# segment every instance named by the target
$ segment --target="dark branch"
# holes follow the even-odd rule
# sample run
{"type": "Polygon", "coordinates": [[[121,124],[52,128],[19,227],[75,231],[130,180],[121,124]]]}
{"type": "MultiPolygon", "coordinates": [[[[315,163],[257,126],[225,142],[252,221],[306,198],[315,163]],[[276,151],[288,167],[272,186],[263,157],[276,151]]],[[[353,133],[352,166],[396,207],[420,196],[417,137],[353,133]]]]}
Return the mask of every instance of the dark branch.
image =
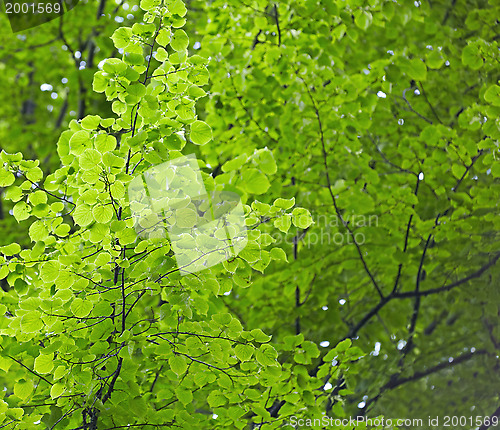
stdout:
{"type": "Polygon", "coordinates": [[[394,298],[409,298],[419,296],[425,296],[439,293],[451,290],[452,289],[480,276],[491,267],[494,266],[500,257],[500,252],[494,256],[492,260],[473,273],[464,278],[442,287],[421,291],[412,291],[408,292],[396,293],[391,296],[394,298]]]}

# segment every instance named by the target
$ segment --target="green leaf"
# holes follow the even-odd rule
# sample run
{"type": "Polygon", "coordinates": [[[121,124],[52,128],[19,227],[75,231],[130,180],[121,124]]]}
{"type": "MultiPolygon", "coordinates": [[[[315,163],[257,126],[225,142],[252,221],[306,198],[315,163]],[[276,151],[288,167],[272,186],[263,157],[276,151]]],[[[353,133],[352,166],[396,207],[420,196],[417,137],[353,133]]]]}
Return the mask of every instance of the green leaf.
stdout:
{"type": "Polygon", "coordinates": [[[112,206],[110,204],[106,205],[97,205],[93,207],[92,211],[92,215],[95,221],[102,224],[106,224],[110,222],[113,217],[113,210],[112,206]]]}
{"type": "Polygon", "coordinates": [[[222,171],[225,172],[229,172],[234,170],[238,170],[244,165],[248,158],[246,154],[241,154],[236,157],[232,159],[225,162],[222,166],[222,171]]]}
{"type": "Polygon", "coordinates": [[[175,211],[176,225],[181,228],[191,228],[195,226],[198,219],[198,215],[193,209],[189,208],[182,208],[175,211]]]}
{"type": "Polygon", "coordinates": [[[261,259],[261,252],[260,248],[258,244],[254,242],[248,242],[247,246],[241,251],[240,250],[239,256],[245,260],[250,263],[253,263],[261,259]]]}
{"type": "Polygon", "coordinates": [[[16,186],[10,186],[10,187],[6,189],[5,196],[6,199],[15,202],[19,201],[23,196],[23,191],[20,187],[16,186]]]}
{"type": "Polygon", "coordinates": [[[274,226],[286,234],[291,226],[291,221],[292,215],[290,214],[286,214],[274,220],[274,226]]]}
{"type": "Polygon", "coordinates": [[[500,108],[500,86],[496,85],[492,85],[485,91],[484,96],[485,101],[494,105],[495,106],[499,106],[500,108]]]}
{"type": "Polygon", "coordinates": [[[215,408],[220,407],[226,404],[227,400],[227,399],[223,394],[216,390],[212,391],[211,391],[207,398],[208,403],[211,408],[215,408]]]}
{"type": "Polygon", "coordinates": [[[266,215],[270,213],[271,207],[269,204],[263,203],[256,200],[254,200],[251,205],[252,209],[259,215],[266,215]]]}
{"type": "Polygon", "coordinates": [[[359,28],[363,30],[365,30],[371,25],[372,19],[372,15],[369,11],[361,10],[355,14],[355,25],[359,28]]]}
{"type": "Polygon", "coordinates": [[[62,237],[66,236],[69,232],[71,228],[70,225],[66,224],[60,224],[54,231],[56,235],[62,237]]]}
{"type": "Polygon", "coordinates": [[[288,262],[286,253],[283,249],[279,248],[274,248],[270,250],[270,255],[273,260],[281,260],[287,262],[288,262]]]}
{"type": "Polygon", "coordinates": [[[100,134],[96,137],[95,142],[95,147],[102,155],[106,152],[114,150],[116,146],[116,139],[114,136],[106,134],[100,134]]]}
{"type": "MultiPolygon", "coordinates": [[[[112,104],[112,108],[113,112],[117,114],[117,115],[121,115],[125,113],[127,109],[127,104],[122,102],[119,100],[115,100],[112,104]]],[[[97,141],[101,135],[98,135],[96,138],[96,142],[97,144],[97,141]]],[[[98,149],[96,144],[96,149],[98,149]]],[[[99,151],[102,152],[104,151],[99,151]]]]}
{"type": "Polygon", "coordinates": [[[53,377],[54,375],[54,380],[58,380],[68,373],[68,369],[64,366],[58,366],[55,371],[53,377]]]}
{"type": "Polygon", "coordinates": [[[170,43],[171,37],[171,33],[169,29],[163,28],[159,31],[159,32],[156,40],[158,44],[164,47],[165,47],[170,43]]]}
{"type": "Polygon", "coordinates": [[[94,76],[92,86],[94,91],[100,93],[104,92],[106,89],[109,83],[109,79],[103,72],[99,71],[94,74],[94,76]]]}
{"type": "Polygon", "coordinates": [[[445,60],[442,55],[440,51],[439,51],[435,49],[431,51],[426,55],[426,62],[429,68],[434,69],[440,69],[443,65],[445,62],[445,60]]]}
{"type": "Polygon", "coordinates": [[[121,60],[116,58],[107,58],[103,64],[103,70],[107,73],[114,75],[120,75],[124,73],[127,69],[127,64],[121,60]]]}
{"type": "Polygon", "coordinates": [[[55,354],[52,353],[48,354],[41,354],[35,359],[34,364],[34,370],[39,373],[42,374],[47,374],[51,372],[54,366],[54,355],[55,354]]]}
{"type": "Polygon", "coordinates": [[[257,151],[253,156],[253,158],[260,170],[264,172],[269,175],[274,175],[277,171],[277,166],[272,152],[268,148],[264,148],[257,151]]]}
{"type": "Polygon", "coordinates": [[[191,404],[193,400],[193,394],[191,390],[183,387],[177,387],[175,391],[177,399],[185,406],[191,404]]]}
{"type": "Polygon", "coordinates": [[[27,400],[33,391],[34,385],[33,387],[33,383],[31,380],[25,381],[26,380],[22,380],[20,381],[15,383],[14,386],[14,395],[16,396],[22,400],[27,400]]]}
{"type": "Polygon", "coordinates": [[[250,360],[253,354],[254,350],[253,346],[248,345],[238,344],[235,348],[235,353],[238,359],[243,362],[248,361],[250,360]]]}
{"type": "Polygon", "coordinates": [[[28,232],[31,239],[36,242],[46,240],[49,235],[49,232],[43,221],[35,221],[29,228],[28,232]]]}
{"type": "Polygon", "coordinates": [[[176,30],[170,42],[170,46],[176,51],[181,51],[186,50],[189,44],[189,39],[185,31],[183,30],[176,30]]]}
{"type": "Polygon", "coordinates": [[[19,421],[24,414],[24,409],[22,408],[9,408],[5,413],[6,417],[15,421],[19,421]]]}
{"type": "Polygon", "coordinates": [[[408,76],[413,79],[417,81],[422,81],[426,80],[427,74],[427,69],[425,64],[422,60],[418,59],[413,59],[405,63],[403,69],[408,76]]]}
{"type": "Polygon", "coordinates": [[[80,130],[75,133],[69,140],[70,150],[73,154],[78,156],[82,154],[85,148],[91,146],[91,141],[90,136],[88,131],[80,130]]]}
{"type": "Polygon", "coordinates": [[[500,176],[500,163],[496,162],[498,163],[493,164],[493,165],[491,168],[491,173],[494,178],[499,178],[500,176]]]}
{"type": "Polygon", "coordinates": [[[129,398],[128,396],[128,408],[131,413],[136,417],[143,418],[145,415],[148,409],[145,401],[143,397],[134,397],[130,396],[129,398]]]}
{"type": "Polygon", "coordinates": [[[110,188],[112,196],[116,199],[117,198],[122,198],[125,194],[125,187],[123,183],[118,181],[111,184],[110,188]]]}
{"type": "Polygon", "coordinates": [[[351,347],[352,343],[351,339],[345,339],[337,344],[334,349],[336,353],[341,353],[346,351],[351,347]]]}
{"type": "Polygon", "coordinates": [[[186,104],[181,104],[176,107],[175,111],[179,117],[182,121],[188,121],[194,119],[195,115],[194,108],[192,105],[186,104]]]}
{"type": "Polygon", "coordinates": [[[102,157],[103,164],[108,167],[118,168],[122,168],[125,164],[125,160],[122,158],[115,155],[111,152],[106,152],[102,157]]]}
{"type": "Polygon", "coordinates": [[[164,141],[166,143],[166,147],[171,150],[181,151],[180,150],[185,146],[186,142],[184,137],[180,136],[176,133],[174,133],[166,138],[164,141]]]}
{"type": "Polygon", "coordinates": [[[292,221],[293,223],[296,227],[304,229],[310,226],[313,222],[312,217],[310,213],[307,209],[301,208],[295,208],[292,212],[292,221]]]}
{"type": "Polygon", "coordinates": [[[276,366],[277,364],[276,360],[277,352],[270,344],[265,344],[255,351],[255,357],[258,363],[265,367],[270,366],[276,366]]]}
{"type": "Polygon", "coordinates": [[[44,282],[48,282],[55,281],[58,277],[60,273],[61,268],[61,264],[57,261],[53,260],[43,263],[40,270],[40,277],[44,282]]]}
{"type": "Polygon", "coordinates": [[[190,134],[190,138],[192,142],[198,145],[204,145],[209,142],[212,138],[212,130],[210,126],[204,122],[198,120],[191,124],[190,134]]]}
{"type": "Polygon", "coordinates": [[[102,158],[101,153],[94,149],[88,148],[83,153],[79,158],[79,162],[80,166],[83,170],[90,170],[97,166],[101,162],[102,158]]]}
{"type": "Polygon", "coordinates": [[[286,210],[292,208],[295,204],[295,199],[293,196],[291,199],[287,199],[279,198],[274,201],[273,206],[277,207],[278,208],[286,210]]]}
{"type": "Polygon", "coordinates": [[[33,310],[22,316],[20,325],[22,333],[36,333],[40,331],[43,326],[40,313],[33,310]]]}
{"type": "Polygon", "coordinates": [[[182,0],[175,0],[173,4],[171,5],[169,9],[171,13],[176,14],[182,17],[186,15],[187,11],[187,10],[182,0]]]}
{"type": "Polygon", "coordinates": [[[137,234],[133,228],[125,228],[117,233],[117,237],[119,238],[120,244],[124,245],[128,245],[129,244],[134,243],[137,238],[137,234]]]}
{"type": "Polygon", "coordinates": [[[84,300],[80,298],[75,298],[71,304],[70,308],[74,316],[79,318],[83,318],[87,316],[88,316],[91,311],[93,306],[91,302],[84,300]]]}
{"type": "Polygon", "coordinates": [[[86,204],[79,204],[73,213],[72,216],[75,223],[83,227],[84,227],[92,223],[94,220],[92,213],[92,210],[90,206],[86,204]]]}
{"type": "Polygon", "coordinates": [[[29,218],[31,209],[31,207],[23,201],[19,201],[14,207],[13,210],[13,214],[17,221],[22,221],[29,218]]]}
{"type": "Polygon", "coordinates": [[[45,204],[47,201],[47,195],[44,191],[38,190],[29,195],[29,201],[31,205],[36,206],[40,204],[45,204]]]}
{"type": "Polygon", "coordinates": [[[254,329],[250,332],[253,338],[256,342],[263,343],[269,342],[271,340],[271,336],[266,335],[261,329],[254,329]]]}
{"type": "Polygon", "coordinates": [[[38,167],[33,167],[26,171],[26,176],[29,180],[33,182],[37,182],[41,180],[43,177],[43,171],[38,167]]]}
{"type": "Polygon", "coordinates": [[[96,130],[99,126],[101,120],[100,116],[96,115],[88,115],[81,120],[81,125],[84,129],[89,130],[96,130]]]}
{"type": "Polygon", "coordinates": [[[467,46],[462,50],[462,63],[467,66],[474,70],[477,70],[483,67],[483,59],[476,45],[471,44],[467,46]]]}
{"type": "Polygon", "coordinates": [[[187,368],[187,359],[185,356],[179,355],[178,354],[173,356],[169,359],[169,364],[172,371],[179,376],[181,376],[186,372],[187,368]]]}
{"type": "Polygon", "coordinates": [[[54,399],[59,397],[64,393],[66,389],[64,384],[62,383],[56,383],[51,387],[50,394],[51,398],[54,399]]]}
{"type": "Polygon", "coordinates": [[[335,181],[335,185],[334,183],[331,187],[332,193],[337,194],[345,190],[347,187],[345,183],[345,180],[341,179],[335,181]]]}
{"type": "MultiPolygon", "coordinates": [[[[195,85],[192,85],[188,90],[189,96],[193,99],[197,99],[206,96],[207,93],[201,88],[195,85]]],[[[198,82],[197,85],[199,84],[198,82]]]]}
{"type": "Polygon", "coordinates": [[[146,93],[146,87],[141,83],[137,82],[132,84],[127,88],[127,92],[129,96],[133,96],[134,100],[138,100],[143,97],[146,93]]]}
{"type": "Polygon", "coordinates": [[[454,176],[458,179],[460,179],[465,172],[466,171],[466,167],[462,165],[458,164],[454,164],[452,167],[452,172],[454,176]]]}
{"type": "MultiPolygon", "coordinates": [[[[136,22],[132,27],[132,33],[143,38],[148,38],[153,36],[156,30],[156,26],[152,23],[150,23],[136,22]]],[[[138,52],[143,52],[140,50],[138,50],[138,52]]],[[[162,0],[158,0],[161,3],[162,0]]]]}
{"type": "Polygon", "coordinates": [[[12,244],[6,246],[0,247],[0,251],[3,255],[7,256],[11,256],[19,253],[21,249],[20,245],[16,243],[12,243],[12,244]]]}
{"type": "Polygon", "coordinates": [[[133,36],[132,29],[128,27],[121,27],[114,31],[113,35],[111,37],[115,46],[117,49],[121,49],[126,48],[129,44],[131,40],[132,34],[133,36]]]}
{"type": "Polygon", "coordinates": [[[251,168],[244,171],[242,175],[242,184],[245,190],[249,193],[258,195],[263,194],[268,190],[271,185],[265,174],[256,169],[251,168]]]}
{"type": "Polygon", "coordinates": [[[104,240],[105,240],[108,235],[110,230],[108,225],[106,224],[102,224],[98,222],[95,222],[90,229],[90,235],[89,240],[93,243],[99,243],[104,240]]]}
{"type": "Polygon", "coordinates": [[[0,168],[0,187],[5,187],[9,186],[13,184],[15,180],[15,176],[9,171],[4,168],[0,168]]]}
{"type": "Polygon", "coordinates": [[[161,4],[161,0],[141,0],[140,2],[140,6],[142,10],[148,11],[152,10],[159,6],[161,4]]]}
{"type": "Polygon", "coordinates": [[[159,47],[155,55],[155,59],[160,62],[164,62],[168,57],[168,53],[167,52],[164,48],[160,47],[159,47]]]}

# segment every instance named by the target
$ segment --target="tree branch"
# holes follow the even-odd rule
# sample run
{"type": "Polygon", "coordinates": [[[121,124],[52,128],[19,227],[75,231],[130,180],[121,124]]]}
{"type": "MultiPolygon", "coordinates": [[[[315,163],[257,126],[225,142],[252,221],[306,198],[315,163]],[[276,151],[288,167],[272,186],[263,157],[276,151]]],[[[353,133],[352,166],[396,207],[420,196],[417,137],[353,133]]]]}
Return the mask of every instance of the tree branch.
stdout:
{"type": "Polygon", "coordinates": [[[322,122],[318,107],[304,79],[299,75],[297,70],[295,70],[296,76],[300,78],[311,101],[318,123],[322,148],[323,162],[325,169],[325,174],[328,186],[328,188],[333,204],[336,213],[342,223],[349,233],[355,246],[364,270],[370,279],[382,301],[384,296],[377,282],[369,269],[365,260],[359,244],[356,239],[352,230],[344,219],[337,204],[335,196],[331,188],[331,181],[329,175],[329,168],[327,158],[327,154],[325,142],[322,122]]]}
{"type": "Polygon", "coordinates": [[[420,297],[439,293],[450,290],[480,276],[491,267],[494,266],[500,257],[500,251],[490,261],[475,272],[471,274],[466,277],[445,286],[437,288],[421,291],[414,291],[398,293],[392,294],[391,297],[400,299],[420,296],[420,297]]]}
{"type": "Polygon", "coordinates": [[[476,350],[478,351],[465,353],[450,361],[444,361],[427,369],[415,372],[412,376],[400,378],[398,374],[392,376],[390,380],[382,387],[376,396],[366,401],[366,403],[363,409],[363,413],[366,413],[368,407],[377,401],[386,391],[394,389],[408,382],[414,382],[432,374],[459,364],[471,359],[476,356],[488,354],[486,350],[476,350]]]}
{"type": "Polygon", "coordinates": [[[278,46],[282,45],[281,44],[281,33],[279,21],[279,17],[278,12],[277,5],[275,2],[274,7],[274,16],[277,28],[278,36],[278,46]]]}
{"type": "MultiPolygon", "coordinates": [[[[499,418],[500,416],[500,407],[498,407],[496,411],[489,417],[489,424],[483,423],[483,425],[478,429],[481,430],[486,430],[491,427],[492,423],[493,425],[494,418],[499,418]]],[[[497,422],[499,421],[497,420],[496,420],[497,422]]]]}

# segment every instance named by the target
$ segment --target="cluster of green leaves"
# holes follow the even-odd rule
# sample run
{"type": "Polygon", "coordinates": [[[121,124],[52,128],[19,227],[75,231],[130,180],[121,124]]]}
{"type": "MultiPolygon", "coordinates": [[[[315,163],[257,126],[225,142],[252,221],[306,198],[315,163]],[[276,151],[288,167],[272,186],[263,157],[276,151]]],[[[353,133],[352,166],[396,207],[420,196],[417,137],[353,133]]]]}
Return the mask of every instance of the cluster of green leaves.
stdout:
{"type": "MultiPolygon", "coordinates": [[[[138,13],[132,4],[127,10],[105,1],[95,2],[79,1],[77,7],[56,20],[16,34],[12,34],[4,6],[0,4],[0,69],[2,76],[2,98],[9,101],[0,106],[0,132],[1,148],[10,153],[23,152],[25,159],[40,160],[44,176],[52,173],[59,166],[60,160],[53,146],[61,132],[73,118],[81,119],[90,111],[106,117],[111,113],[110,105],[98,94],[92,91],[92,78],[99,62],[113,50],[113,43],[109,36],[120,24],[114,18],[125,24],[136,22],[138,13]]],[[[5,231],[3,243],[15,242],[28,246],[29,238],[26,232],[29,226],[28,221],[17,224],[16,219],[7,215],[13,206],[7,200],[0,208],[0,221],[5,231]]]]}
{"type": "MultiPolygon", "coordinates": [[[[2,309],[7,318],[2,322],[1,369],[9,374],[8,388],[2,401],[1,423],[12,428],[30,428],[41,423],[48,428],[113,428],[131,424],[143,426],[170,425],[186,428],[243,428],[249,420],[268,419],[267,403],[272,388],[282,395],[291,392],[294,376],[282,370],[269,337],[258,328],[245,331],[238,319],[226,311],[221,296],[251,284],[253,269],[263,271],[272,259],[287,259],[281,248],[269,249],[273,239],[254,227],[248,234],[248,244],[240,256],[194,276],[182,277],[167,237],[138,238],[126,190],[131,181],[157,163],[182,156],[181,149],[193,151],[213,139],[210,125],[196,117],[195,101],[206,94],[201,87],[209,81],[204,57],[187,55],[188,36],[180,27],[184,26],[186,10],[182,2],[143,1],[144,22],[117,29],[111,38],[123,57],[104,60],[92,83],[95,91],[104,92],[116,116],[87,115],[79,121],[72,120],[56,144],[61,167],[44,177],[38,161],[23,160],[23,154],[2,151],[0,185],[6,189],[4,199],[13,202],[12,214],[18,222],[28,220],[31,245],[22,250],[16,242],[1,248],[1,278],[6,280],[2,309]]],[[[202,162],[204,186],[210,191],[228,189],[243,193],[245,201],[266,192],[277,169],[272,153],[266,147],[223,167],[224,173],[214,178],[202,162]]],[[[281,219],[292,219],[296,225],[309,225],[312,221],[307,209],[293,208],[295,202],[278,199],[273,207],[243,205],[250,225],[260,225],[252,220],[257,216],[263,224],[274,218],[276,226],[283,230],[281,219]]],[[[300,360],[306,364],[319,353],[304,345],[307,354],[300,360]]]]}

